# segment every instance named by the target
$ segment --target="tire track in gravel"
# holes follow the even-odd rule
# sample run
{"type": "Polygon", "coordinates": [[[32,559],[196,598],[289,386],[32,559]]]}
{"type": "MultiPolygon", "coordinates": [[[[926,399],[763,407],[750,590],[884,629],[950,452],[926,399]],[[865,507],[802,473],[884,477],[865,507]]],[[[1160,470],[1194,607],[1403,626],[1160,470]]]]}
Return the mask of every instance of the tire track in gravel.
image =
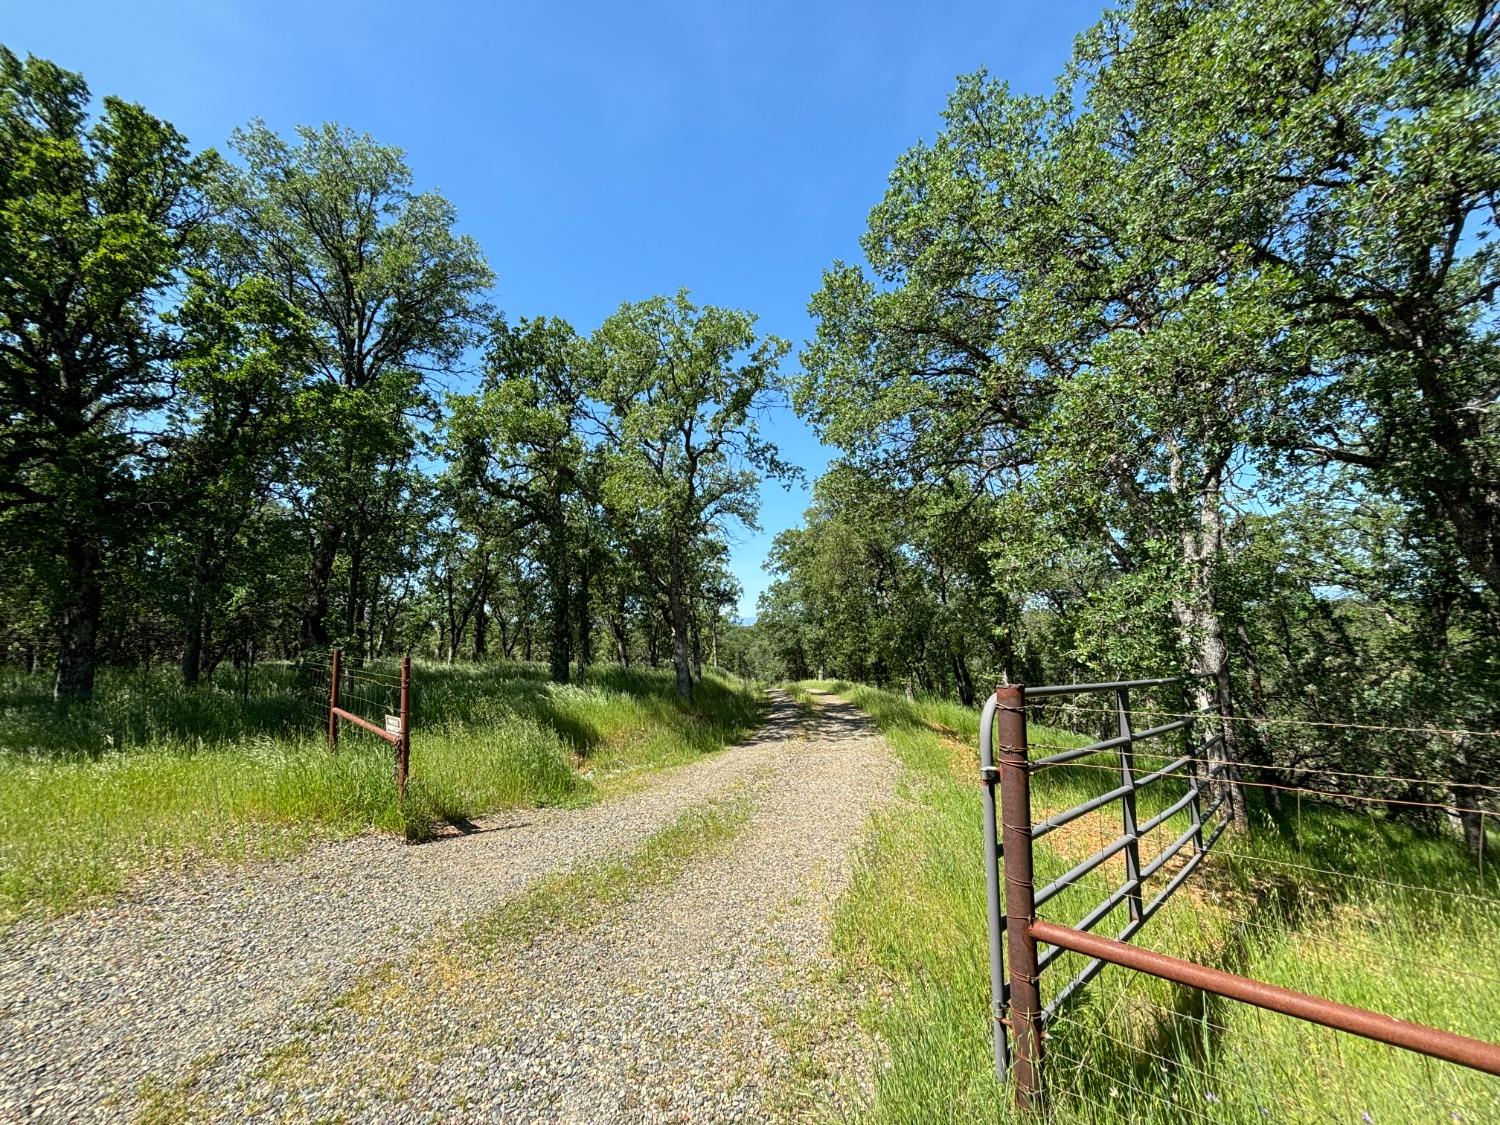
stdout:
{"type": "Polygon", "coordinates": [[[140,1109],[142,1090],[167,1091],[209,1117],[242,1116],[249,1107],[281,1117],[464,1120],[739,1119],[756,1115],[762,1089],[783,1069],[767,1005],[796,1002],[798,986],[771,963],[806,964],[826,947],[828,907],[848,877],[848,851],[869,811],[889,796],[892,782],[884,744],[858,712],[839,701],[820,709],[815,733],[799,737],[799,709],[778,694],[766,725],[751,743],[654,777],[626,797],[577,810],[528,810],[482,820],[476,834],[416,848],[375,836],[323,847],[295,861],[153,889],[59,922],[18,926],[0,945],[0,1119],[118,1119],[140,1109]],[[493,910],[539,878],[629,852],[689,809],[746,791],[755,805],[738,841],[617,915],[554,946],[536,945],[478,973],[468,1010],[392,1010],[329,1002],[363,979],[376,979],[435,939],[456,941],[460,923],[493,910]],[[421,1061],[399,1090],[388,1081],[393,1058],[421,1061]]]}

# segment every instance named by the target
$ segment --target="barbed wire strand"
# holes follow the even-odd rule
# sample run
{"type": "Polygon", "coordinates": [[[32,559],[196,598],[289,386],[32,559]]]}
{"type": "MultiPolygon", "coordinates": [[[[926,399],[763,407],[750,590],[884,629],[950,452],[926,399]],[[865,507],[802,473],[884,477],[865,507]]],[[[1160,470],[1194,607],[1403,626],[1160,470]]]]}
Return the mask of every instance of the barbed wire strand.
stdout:
{"type": "MultiPolygon", "coordinates": [[[[1500,785],[1433,778],[1420,778],[1402,775],[1360,773],[1313,766],[1280,765],[1248,762],[1236,759],[1211,758],[1188,755],[1186,760],[1192,763],[1280,772],[1313,773],[1361,780],[1384,781],[1413,784],[1457,787],[1500,793],[1500,785]]],[[[1149,749],[1136,742],[1132,748],[1134,757],[1175,760],[1185,756],[1167,751],[1149,749]]],[[[1083,748],[1056,743],[1029,743],[1028,750],[1041,749],[1064,751],[1083,748]]],[[[1080,760],[1044,765],[1042,769],[1063,768],[1077,764],[1084,765],[1080,760]]],[[[1118,753],[1119,747],[1109,747],[1096,753],[1118,753]]],[[[1118,766],[1107,767],[1118,771],[1118,766]]]]}
{"type": "MultiPolygon", "coordinates": [[[[1121,997],[1130,996],[1132,1003],[1150,1008],[1169,1024],[1188,1022],[1208,1028],[1220,1034],[1216,1046],[1253,1071],[1264,1073],[1258,1060],[1254,1062],[1231,1044],[1224,1042],[1224,1036],[1233,1034],[1233,1028],[1207,1018],[1206,1012],[1201,1016],[1165,1005],[1143,994],[1139,989],[1127,985],[1118,990],[1121,997]]],[[[1340,1055],[1340,1070],[1348,1073],[1337,1045],[1345,1033],[1332,1029],[1324,1029],[1289,1016],[1266,1012],[1256,1005],[1235,1005],[1236,1009],[1247,1007],[1255,1013],[1258,1042],[1266,1042],[1265,1017],[1280,1017],[1287,1026],[1296,1030],[1299,1046],[1305,1047],[1320,1034],[1335,1043],[1335,1052],[1340,1055]]],[[[1211,1074],[1189,1064],[1157,1054],[1140,1045],[1112,1036],[1102,1028],[1096,1028],[1070,1017],[1062,1017],[1057,1022],[1065,1022],[1080,1028],[1086,1034],[1096,1035],[1181,1069],[1191,1071],[1223,1085],[1244,1089],[1243,1084],[1230,1081],[1226,1075],[1211,1074]]],[[[1419,1054],[1427,1084],[1400,1082],[1395,1084],[1424,1105],[1434,1105],[1433,1096],[1440,1092],[1431,1072],[1432,1059],[1419,1054]]],[[[1440,1072],[1446,1077],[1455,1077],[1463,1072],[1459,1064],[1446,1064],[1440,1072]]],[[[1382,1044],[1382,1048],[1401,1056],[1410,1053],[1382,1044]]],[[[1303,1057],[1318,1057],[1319,1051],[1303,1049],[1303,1057]]],[[[1390,1075],[1382,1075],[1382,1088],[1392,1084],[1390,1075]]],[[[1446,1090],[1444,1096],[1453,1098],[1453,1091],[1446,1090]]],[[[1280,1068],[1273,1068],[1273,1075],[1281,1073],[1280,1068]]],[[[1141,974],[1135,974],[1135,980],[1142,980],[1141,974]]],[[[1115,1023],[1112,1015],[1108,1022],[1115,1023]]]]}
{"type": "MultiPolygon", "coordinates": [[[[1152,1101],[1161,1101],[1162,1093],[1148,1091],[1116,1075],[1112,1075],[1089,1063],[1073,1058],[1061,1052],[1062,1062],[1070,1063],[1076,1068],[1085,1069],[1106,1080],[1112,1089],[1123,1088],[1152,1101]]],[[[1174,1108],[1186,1112],[1201,1121],[1212,1122],[1216,1120],[1198,1109],[1175,1098],[1168,1098],[1174,1108]]]]}
{"type": "MultiPolygon", "coordinates": [[[[1341,800],[1349,800],[1373,804],[1390,805],[1487,816],[1494,815],[1494,810],[1429,801],[1422,801],[1406,798],[1364,795],[1334,790],[1315,789],[1240,778],[1217,777],[1209,780],[1214,783],[1229,784],[1341,800]]],[[[1050,768],[1072,767],[1107,771],[1119,775],[1118,765],[1102,765],[1075,761],[1046,766],[1036,771],[1039,774],[1050,768]]],[[[1225,766],[1237,766],[1236,762],[1226,760],[1221,763],[1225,766]]]]}
{"type": "MultiPolygon", "coordinates": [[[[1128,709],[1123,713],[1135,717],[1178,719],[1190,718],[1208,721],[1242,722],[1257,725],[1284,725],[1353,730],[1378,733],[1401,733],[1466,737],[1500,738],[1500,731],[1455,728],[1395,726],[1326,720],[1309,720],[1273,717],[1260,718],[1237,715],[1224,715],[1214,711],[1199,711],[1189,712],[1140,709],[1128,709]]],[[[1115,716],[1121,713],[1117,708],[1091,708],[1074,705],[1062,705],[1072,712],[1115,716]]],[[[1051,700],[1045,698],[1034,701],[1035,706],[1047,706],[1051,700]]]]}
{"type": "Polygon", "coordinates": [[[1340,952],[1353,950],[1370,954],[1386,961],[1399,963],[1423,970],[1431,970],[1500,986],[1500,977],[1440,964],[1429,959],[1418,960],[1358,939],[1342,938],[1334,939],[1303,930],[1276,928],[1246,919],[1237,919],[1234,924],[1237,929],[1253,931],[1289,941],[1308,942],[1340,952]]]}
{"type": "Polygon", "coordinates": [[[1211,854],[1218,857],[1239,859],[1252,863],[1268,864],[1289,869],[1330,876],[1340,879],[1353,879],[1403,890],[1440,895],[1472,901],[1490,908],[1500,908],[1500,897],[1387,880],[1350,871],[1343,871],[1292,862],[1265,856],[1254,856],[1228,850],[1216,845],[1211,854]]]}

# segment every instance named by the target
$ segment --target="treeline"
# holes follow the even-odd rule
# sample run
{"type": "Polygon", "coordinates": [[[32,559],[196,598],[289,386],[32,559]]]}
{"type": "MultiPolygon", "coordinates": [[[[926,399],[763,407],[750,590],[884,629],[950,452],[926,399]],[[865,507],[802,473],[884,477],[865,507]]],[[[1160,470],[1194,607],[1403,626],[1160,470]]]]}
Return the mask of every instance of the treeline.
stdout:
{"type": "Polygon", "coordinates": [[[6,571],[0,614],[7,658],[54,665],[56,699],[88,698],[99,663],[175,659],[190,684],[222,664],[343,646],[353,661],[415,648],[443,656],[545,658],[560,682],[600,657],[672,663],[684,697],[711,657],[739,589],[726,568],[725,527],[752,523],[760,479],[792,472],[757,431],[757,415],[781,391],[777,367],[790,345],[756,333],[750,314],[692,304],[685,293],[624,305],[587,338],[554,318],[508,322],[487,301],[494,277],[477,243],[456,231],[455,208],[438,193],[418,191],[400,151],[331,124],[285,137],[256,122],[232,135],[228,156],[201,150],[140,106],[107,96],[94,114],[81,76],[0,48],[0,532],[6,571]],[[478,386],[462,394],[452,376],[478,365],[478,386]]]}
{"type": "Polygon", "coordinates": [[[1275,783],[1318,775],[1320,784],[1453,806],[1477,849],[1500,755],[1500,709],[1500,363],[1495,314],[1500,174],[1499,12],[1485,1],[1134,0],[1082,36],[1053,94],[1021,97],[982,73],[960,80],[938,135],[900,158],[862,244],[868,265],[834,264],[811,303],[818,325],[795,402],[844,458],[819,484],[807,524],[777,541],[777,581],[760,606],[765,639],[784,669],[954,690],[967,701],[998,678],[1049,682],[1192,671],[1206,675],[1198,702],[1226,710],[1224,754],[1262,767],[1246,780],[1275,783]],[[1340,780],[1332,771],[1441,782],[1340,780]]]}

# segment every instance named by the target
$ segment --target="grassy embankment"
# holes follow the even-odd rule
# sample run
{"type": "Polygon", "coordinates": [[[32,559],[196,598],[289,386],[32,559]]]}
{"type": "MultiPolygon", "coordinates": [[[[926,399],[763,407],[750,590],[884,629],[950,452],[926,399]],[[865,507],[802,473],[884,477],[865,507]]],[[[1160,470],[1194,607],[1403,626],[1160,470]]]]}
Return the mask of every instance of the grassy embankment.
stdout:
{"type": "Polygon", "coordinates": [[[94,702],[59,709],[48,700],[48,679],[7,670],[0,681],[0,922],[28,913],[58,911],[114,890],[134,874],[204,857],[232,861],[294,852],[316,839],[353,834],[372,828],[420,839],[440,823],[507,807],[585,803],[646,769],[676,764],[722,747],[754,729],[762,709],[757,685],[714,675],[703,682],[690,708],[676,701],[670,674],[607,666],[591,671],[585,688],[552,686],[537,666],[416,664],[413,672],[412,785],[404,805],[396,798],[388,744],[347,726],[337,756],[327,752],[319,701],[296,689],[291,668],[264,665],[244,697],[227,685],[184,689],[170,672],[104,673],[94,702]]]}
{"type": "MultiPolygon", "coordinates": [[[[1492,839],[1483,888],[1474,863],[1448,837],[1424,834],[1381,817],[1310,804],[1275,815],[1252,796],[1252,834],[1223,837],[1211,860],[1147,924],[1137,943],[1315,994],[1500,1042],[1500,857],[1492,839]]],[[[917,701],[858,685],[827,684],[873,716],[907,767],[906,800],[879,817],[835,920],[835,946],[845,984],[872,998],[863,1017],[889,1048],[867,1117],[880,1122],[992,1121],[1009,1117],[1007,1093],[992,1078],[988,1020],[989,993],[975,752],[977,712],[946,701],[917,701]]],[[[1446,1122],[1500,1120],[1499,1080],[1109,967],[1059,1018],[1047,1043],[1056,1120],[1103,1122],[1289,1121],[1446,1122]]],[[[1119,834],[1117,804],[1037,843],[1038,886],[1059,875],[1119,834]]],[[[1099,770],[1058,768],[1038,773],[1032,790],[1038,815],[1069,807],[1115,783],[1099,770]]],[[[1124,879],[1117,859],[1047,904],[1043,916],[1072,923],[1124,879]]],[[[1165,784],[1140,796],[1141,819],[1167,806],[1182,790],[1165,784]]],[[[1188,823],[1185,812],[1159,830],[1143,859],[1177,837],[1188,823]]],[[[1081,745],[1079,735],[1033,726],[1032,743],[1081,745]]],[[[1047,972],[1055,989],[1084,962],[1071,953],[1047,972]]],[[[1096,929],[1111,935],[1126,922],[1123,906],[1096,929]]]]}

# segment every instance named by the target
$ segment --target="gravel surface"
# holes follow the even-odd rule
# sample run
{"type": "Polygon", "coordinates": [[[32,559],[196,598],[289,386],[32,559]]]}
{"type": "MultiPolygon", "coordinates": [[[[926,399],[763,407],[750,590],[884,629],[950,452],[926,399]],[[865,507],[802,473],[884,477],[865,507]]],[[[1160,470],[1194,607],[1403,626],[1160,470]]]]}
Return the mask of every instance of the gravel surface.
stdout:
{"type": "Polygon", "coordinates": [[[225,1119],[255,1113],[298,1119],[427,1120],[737,1120],[792,1113],[775,1100],[795,1065],[804,1080],[815,1055],[834,1105],[858,1067],[851,1038],[823,1034],[791,1051],[786,1030],[820,1002],[816,974],[826,950],[829,907],[849,877],[849,852],[869,812],[891,794],[894,768],[884,744],[857,710],[829,699],[809,730],[789,700],[777,697],[768,724],[750,744],[656,776],[628,796],[581,810],[530,810],[476,822],[479,832],[419,847],[375,836],[319,848],[299,859],[238,873],[194,876],[58,922],[18,926],[0,943],[0,1120],[121,1119],[145,1110],[225,1119]],[[464,953],[459,923],[493,910],[539,877],[629,852],[690,808],[735,795],[754,804],[731,845],[698,858],[675,880],[618,909],[589,929],[501,954],[464,953]],[[449,975],[412,973],[407,966],[436,948],[449,975]]]}

